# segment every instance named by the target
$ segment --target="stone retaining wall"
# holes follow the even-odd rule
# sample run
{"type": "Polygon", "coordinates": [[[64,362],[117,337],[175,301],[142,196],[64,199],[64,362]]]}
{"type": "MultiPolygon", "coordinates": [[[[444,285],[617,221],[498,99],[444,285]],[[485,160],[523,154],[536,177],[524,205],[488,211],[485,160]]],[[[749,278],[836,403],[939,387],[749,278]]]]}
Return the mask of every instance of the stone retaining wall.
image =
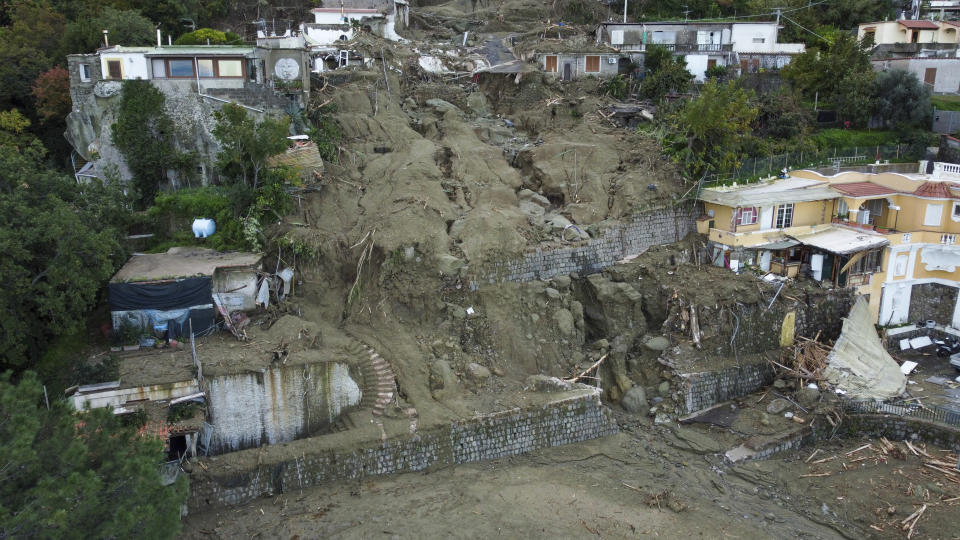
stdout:
{"type": "Polygon", "coordinates": [[[190,511],[201,511],[215,507],[243,504],[261,496],[272,496],[332,481],[423,470],[429,467],[467,463],[515,455],[546,448],[607,436],[619,431],[609,410],[602,406],[598,392],[590,392],[574,397],[560,400],[541,406],[513,410],[455,422],[450,425],[421,432],[415,436],[393,439],[383,443],[372,442],[358,447],[317,451],[283,462],[258,465],[256,469],[229,473],[208,473],[192,478],[188,503],[190,511]]]}
{"type": "Polygon", "coordinates": [[[700,213],[696,204],[685,204],[672,208],[660,209],[639,214],[627,221],[607,228],[599,238],[592,239],[585,244],[572,247],[547,250],[538,249],[514,260],[496,262],[481,266],[470,278],[472,288],[476,289],[479,285],[549,279],[553,277],[572,273],[591,274],[613,265],[627,256],[640,254],[649,247],[677,242],[696,229],[695,218],[700,213]]]}
{"type": "Polygon", "coordinates": [[[775,377],[774,371],[767,362],[732,367],[715,371],[680,374],[683,380],[682,389],[685,401],[686,413],[691,413],[708,408],[719,403],[751,393],[772,383],[775,377]]]}

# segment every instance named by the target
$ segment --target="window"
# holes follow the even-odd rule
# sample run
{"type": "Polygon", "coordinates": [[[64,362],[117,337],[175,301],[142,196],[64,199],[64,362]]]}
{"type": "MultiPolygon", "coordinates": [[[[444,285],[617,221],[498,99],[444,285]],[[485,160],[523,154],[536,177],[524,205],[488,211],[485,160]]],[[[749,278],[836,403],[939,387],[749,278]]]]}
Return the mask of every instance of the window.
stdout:
{"type": "Polygon", "coordinates": [[[791,204],[780,205],[777,207],[776,228],[788,228],[792,226],[792,222],[794,206],[792,202],[791,204]]]}
{"type": "Polygon", "coordinates": [[[558,56],[545,56],[545,68],[547,72],[555,73],[559,70],[557,68],[558,64],[558,56]]]}
{"type": "Polygon", "coordinates": [[[905,253],[901,254],[897,254],[894,265],[894,275],[897,277],[901,277],[906,275],[908,267],[908,262],[909,258],[908,254],[905,253]]]}
{"type": "Polygon", "coordinates": [[[611,30],[611,45],[622,45],[624,42],[624,30],[611,30]]]}
{"type": "Polygon", "coordinates": [[[847,219],[849,214],[849,208],[847,202],[843,199],[839,199],[837,213],[838,217],[842,219],[847,219]]]}
{"type": "Polygon", "coordinates": [[[848,275],[876,273],[879,269],[881,259],[880,255],[882,250],[871,250],[853,264],[848,270],[848,275]]]}
{"type": "Polygon", "coordinates": [[[590,73],[598,73],[600,70],[600,56],[586,56],[586,63],[585,72],[590,73]]]}
{"type": "Polygon", "coordinates": [[[197,59],[197,65],[198,73],[199,77],[207,78],[211,78],[215,76],[214,65],[214,59],[197,59]]]}
{"type": "Polygon", "coordinates": [[[736,223],[738,226],[751,225],[756,224],[758,220],[758,209],[755,207],[737,208],[736,223]]]}
{"type": "Polygon", "coordinates": [[[960,201],[953,201],[952,206],[951,219],[954,221],[960,221],[960,201]]]}
{"type": "Polygon", "coordinates": [[[222,59],[217,61],[217,70],[218,76],[222,78],[227,77],[243,77],[242,61],[238,59],[232,59],[228,60],[222,59]]]}
{"type": "Polygon", "coordinates": [[[765,43],[765,38],[761,37],[756,37],[752,39],[753,44],[754,43],[765,43]]]}
{"type": "Polygon", "coordinates": [[[90,73],[90,64],[79,64],[79,77],[82,82],[88,82],[91,80],[90,73]]]}
{"type": "Polygon", "coordinates": [[[107,77],[110,79],[122,79],[122,65],[120,60],[107,60],[107,77]]]}
{"type": "Polygon", "coordinates": [[[171,59],[167,61],[168,73],[170,77],[194,77],[193,63],[193,59],[171,59]]]}
{"type": "Polygon", "coordinates": [[[247,65],[248,77],[250,81],[255,82],[257,81],[257,72],[258,68],[256,59],[247,59],[247,65]]]}
{"type": "Polygon", "coordinates": [[[943,205],[939,203],[936,204],[929,204],[927,205],[923,223],[924,226],[941,226],[943,205]]]}
{"type": "Polygon", "coordinates": [[[166,63],[164,59],[152,59],[151,63],[152,67],[153,74],[153,78],[166,78],[167,76],[166,63]]]}

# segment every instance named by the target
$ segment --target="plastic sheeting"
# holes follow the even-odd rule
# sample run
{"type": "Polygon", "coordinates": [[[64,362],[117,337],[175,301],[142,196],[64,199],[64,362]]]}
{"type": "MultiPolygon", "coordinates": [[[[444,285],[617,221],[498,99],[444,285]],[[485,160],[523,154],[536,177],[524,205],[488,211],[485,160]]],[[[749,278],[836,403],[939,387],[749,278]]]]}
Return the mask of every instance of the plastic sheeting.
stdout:
{"type": "Polygon", "coordinates": [[[123,311],[148,309],[159,310],[170,310],[188,308],[192,306],[212,304],[212,281],[210,277],[198,277],[172,281],[145,283],[110,283],[108,288],[111,311],[123,311]]]}
{"type": "Polygon", "coordinates": [[[827,358],[827,365],[823,372],[830,383],[851,397],[866,399],[888,399],[903,394],[906,386],[906,376],[901,372],[898,364],[887,352],[876,332],[868,305],[862,297],[857,299],[848,316],[844,321],[841,334],[827,358]]]}

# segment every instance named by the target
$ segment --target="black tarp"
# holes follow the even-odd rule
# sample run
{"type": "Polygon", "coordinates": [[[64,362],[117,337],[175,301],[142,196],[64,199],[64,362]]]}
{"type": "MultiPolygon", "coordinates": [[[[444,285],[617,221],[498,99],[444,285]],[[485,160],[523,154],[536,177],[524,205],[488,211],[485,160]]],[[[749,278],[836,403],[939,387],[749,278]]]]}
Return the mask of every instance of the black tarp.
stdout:
{"type": "Polygon", "coordinates": [[[160,323],[167,323],[169,337],[179,337],[189,335],[191,324],[195,335],[206,335],[215,325],[216,312],[212,305],[212,281],[210,277],[197,277],[173,281],[154,283],[110,283],[108,287],[110,309],[114,312],[129,312],[125,319],[135,324],[146,327],[160,323]],[[179,314],[164,313],[172,311],[179,314]]]}
{"type": "Polygon", "coordinates": [[[111,311],[131,311],[147,309],[154,310],[168,310],[188,308],[194,306],[212,304],[212,281],[210,277],[197,277],[158,283],[110,283],[108,288],[111,311]]]}

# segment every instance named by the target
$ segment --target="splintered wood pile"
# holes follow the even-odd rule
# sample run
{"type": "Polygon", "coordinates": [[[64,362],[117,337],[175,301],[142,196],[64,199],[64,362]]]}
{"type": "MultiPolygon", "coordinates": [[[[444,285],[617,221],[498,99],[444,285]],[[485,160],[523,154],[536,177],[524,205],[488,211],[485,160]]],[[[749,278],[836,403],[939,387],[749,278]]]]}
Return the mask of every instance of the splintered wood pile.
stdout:
{"type": "Polygon", "coordinates": [[[821,371],[827,366],[827,357],[831,351],[831,347],[816,340],[819,336],[819,332],[813,339],[798,336],[794,345],[783,349],[780,358],[780,362],[773,362],[780,374],[800,379],[804,381],[812,381],[816,382],[826,380],[821,371]]]}

